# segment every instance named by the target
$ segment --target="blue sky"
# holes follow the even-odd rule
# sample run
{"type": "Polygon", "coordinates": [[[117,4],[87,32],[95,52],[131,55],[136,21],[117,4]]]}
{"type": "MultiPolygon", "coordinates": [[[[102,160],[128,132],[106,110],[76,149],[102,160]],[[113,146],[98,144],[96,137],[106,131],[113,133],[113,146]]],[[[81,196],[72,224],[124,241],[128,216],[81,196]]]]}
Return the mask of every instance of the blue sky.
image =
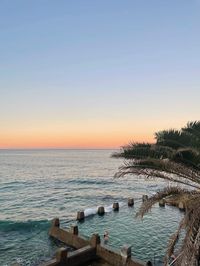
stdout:
{"type": "Polygon", "coordinates": [[[152,140],[154,131],[165,128],[182,126],[189,120],[196,120],[200,118],[200,1],[194,0],[173,0],[164,1],[160,0],[102,1],[36,1],[4,1],[0,2],[0,121],[1,127],[0,140],[0,147],[30,147],[34,146],[67,147],[116,147],[132,140],[152,140]],[[44,138],[48,135],[48,141],[44,138]]]}

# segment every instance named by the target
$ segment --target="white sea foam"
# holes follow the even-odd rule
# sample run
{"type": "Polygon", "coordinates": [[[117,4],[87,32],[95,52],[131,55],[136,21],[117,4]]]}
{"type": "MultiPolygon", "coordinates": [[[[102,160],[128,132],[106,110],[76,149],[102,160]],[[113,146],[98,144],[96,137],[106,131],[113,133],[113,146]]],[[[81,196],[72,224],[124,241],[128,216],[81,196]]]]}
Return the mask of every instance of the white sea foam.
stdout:
{"type": "MultiPolygon", "coordinates": [[[[98,207],[89,208],[85,209],[84,212],[85,217],[86,217],[97,214],[98,212],[98,208],[101,206],[96,206],[98,207]]],[[[113,211],[113,203],[112,205],[106,206],[104,206],[105,213],[109,213],[113,211]]],[[[119,202],[119,207],[125,206],[124,205],[124,203],[123,202],[119,202]]]]}
{"type": "Polygon", "coordinates": [[[109,206],[105,206],[105,213],[107,213],[112,212],[113,208],[113,206],[111,205],[109,206]]]}
{"type": "Polygon", "coordinates": [[[84,210],[84,213],[85,217],[93,215],[97,213],[98,209],[98,207],[93,207],[95,208],[88,208],[84,210]]]}
{"type": "Polygon", "coordinates": [[[127,205],[123,202],[119,202],[119,208],[124,206],[127,205]]]}
{"type": "MultiPolygon", "coordinates": [[[[14,258],[20,257],[23,261],[22,265],[34,265],[38,263],[38,257],[42,248],[43,252],[43,258],[48,259],[56,252],[56,246],[52,246],[48,241],[46,233],[50,224],[41,222],[45,219],[52,220],[55,216],[55,209],[57,217],[61,218],[61,224],[67,227],[74,223],[75,214],[75,210],[80,210],[84,206],[88,206],[93,208],[85,208],[85,214],[86,218],[84,223],[78,223],[80,232],[88,236],[95,232],[103,233],[107,229],[111,235],[109,245],[118,245],[119,243],[135,243],[139,245],[146,239],[146,232],[143,237],[139,226],[140,220],[136,220],[133,215],[130,220],[130,212],[134,212],[134,208],[130,209],[127,205],[127,198],[134,196],[135,202],[141,203],[141,199],[143,194],[151,195],[150,192],[158,191],[166,185],[165,181],[157,179],[147,183],[144,178],[139,178],[128,176],[124,179],[113,180],[113,175],[119,165],[123,163],[123,159],[114,160],[110,156],[112,150],[0,150],[0,167],[1,171],[0,180],[0,195],[3,195],[0,206],[0,231],[4,230],[9,233],[3,238],[3,246],[0,258],[0,265],[12,265],[14,258]],[[87,219],[93,215],[97,218],[98,205],[103,205],[106,212],[104,218],[96,219],[95,224],[93,219],[87,219]],[[114,202],[117,198],[124,202],[119,202],[119,213],[114,214],[110,205],[114,202]],[[10,236],[14,239],[12,243],[14,248],[10,249],[10,236]],[[27,236],[25,240],[22,233],[22,229],[27,236]],[[127,233],[132,227],[134,229],[131,234],[127,233]],[[27,252],[30,254],[31,263],[27,257],[27,252]],[[9,249],[9,257],[5,251],[9,249]],[[34,243],[38,240],[37,248],[34,243]],[[11,225],[6,224],[11,220],[11,225]],[[115,225],[121,223],[120,227],[115,225]],[[147,185],[154,185],[148,188],[147,185]],[[156,188],[153,187],[156,182],[156,188]],[[27,192],[31,189],[31,193],[27,192]]],[[[151,219],[148,221],[150,225],[146,230],[155,237],[155,243],[157,240],[157,246],[155,246],[155,252],[160,252],[160,245],[164,245],[167,240],[168,230],[175,230],[178,222],[182,217],[183,214],[172,208],[166,208],[166,214],[167,216],[163,215],[163,209],[155,208],[155,218],[159,217],[155,222],[151,219]],[[165,223],[167,230],[161,236],[157,233],[157,229],[160,223],[165,223]]],[[[148,259],[155,254],[147,247],[133,251],[142,259],[148,259]]]]}

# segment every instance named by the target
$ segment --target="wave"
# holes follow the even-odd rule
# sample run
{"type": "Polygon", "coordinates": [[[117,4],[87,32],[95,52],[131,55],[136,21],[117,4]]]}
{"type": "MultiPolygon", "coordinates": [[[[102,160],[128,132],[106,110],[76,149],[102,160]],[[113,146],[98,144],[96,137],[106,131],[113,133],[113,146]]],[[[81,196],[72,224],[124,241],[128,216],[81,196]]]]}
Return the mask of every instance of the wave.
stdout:
{"type": "Polygon", "coordinates": [[[47,230],[50,226],[51,222],[47,220],[35,221],[32,220],[28,221],[20,221],[0,220],[0,232],[4,232],[21,231],[26,231],[43,230],[47,230]]]}
{"type": "Polygon", "coordinates": [[[99,179],[86,179],[82,178],[84,179],[76,179],[68,180],[68,183],[77,184],[83,184],[90,185],[88,184],[94,185],[92,184],[100,185],[104,184],[108,185],[109,184],[113,184],[114,182],[113,180],[99,179]]]}
{"type": "MultiPolygon", "coordinates": [[[[98,212],[98,208],[101,206],[95,206],[97,207],[89,208],[85,209],[84,212],[84,216],[86,217],[97,214],[98,212]]],[[[113,211],[113,203],[112,205],[106,206],[104,206],[105,213],[108,213],[113,211]]],[[[119,207],[122,207],[124,204],[125,203],[119,202],[119,207]]]]}

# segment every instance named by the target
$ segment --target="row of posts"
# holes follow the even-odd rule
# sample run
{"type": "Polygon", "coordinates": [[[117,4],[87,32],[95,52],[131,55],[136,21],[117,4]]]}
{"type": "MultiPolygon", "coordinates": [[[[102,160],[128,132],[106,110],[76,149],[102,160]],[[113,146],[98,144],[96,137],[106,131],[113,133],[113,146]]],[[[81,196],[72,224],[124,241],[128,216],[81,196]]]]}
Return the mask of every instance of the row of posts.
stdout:
{"type": "MultiPolygon", "coordinates": [[[[84,212],[85,211],[81,211],[77,212],[77,220],[79,221],[84,220],[85,217],[84,212]]],[[[104,215],[105,211],[105,208],[103,206],[99,206],[101,207],[98,207],[98,209],[97,213],[100,215],[104,215]]],[[[128,205],[129,207],[133,207],[134,205],[134,198],[128,198],[128,205]]],[[[113,210],[115,211],[119,211],[119,204],[118,202],[114,202],[113,205],[113,210]]],[[[148,196],[147,195],[143,195],[142,200],[143,202],[147,200],[148,200],[148,196]]]]}
{"type": "MultiPolygon", "coordinates": [[[[85,211],[78,211],[77,214],[77,220],[79,221],[84,220],[85,217],[84,212],[85,211]]],[[[97,213],[100,215],[104,215],[105,211],[105,208],[103,206],[99,206],[101,207],[98,207],[98,209],[97,213]]],[[[133,207],[134,205],[134,198],[128,198],[128,205],[129,207],[133,207]]],[[[185,211],[185,204],[183,202],[179,202],[178,208],[182,211],[185,211]]],[[[119,204],[118,202],[114,202],[113,205],[113,210],[115,211],[119,211],[119,204]]],[[[159,206],[161,207],[165,207],[165,203],[166,203],[164,199],[161,199],[159,202],[159,206]]],[[[142,197],[142,201],[144,202],[148,200],[148,195],[143,195],[142,197]]]]}

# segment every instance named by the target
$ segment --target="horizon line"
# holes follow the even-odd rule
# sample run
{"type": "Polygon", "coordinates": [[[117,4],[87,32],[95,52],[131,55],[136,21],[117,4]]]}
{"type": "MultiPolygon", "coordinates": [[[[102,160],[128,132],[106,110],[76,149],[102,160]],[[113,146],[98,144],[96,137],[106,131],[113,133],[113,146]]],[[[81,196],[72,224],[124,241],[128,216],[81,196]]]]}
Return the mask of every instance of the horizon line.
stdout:
{"type": "Polygon", "coordinates": [[[81,148],[68,148],[52,147],[35,147],[37,148],[31,147],[27,147],[29,148],[25,147],[24,148],[22,147],[16,148],[12,147],[14,148],[0,148],[0,150],[107,150],[120,149],[120,147],[115,147],[111,148],[113,147],[105,148],[94,148],[96,147],[92,148],[85,148],[83,147],[84,148],[79,147],[81,148]]]}

